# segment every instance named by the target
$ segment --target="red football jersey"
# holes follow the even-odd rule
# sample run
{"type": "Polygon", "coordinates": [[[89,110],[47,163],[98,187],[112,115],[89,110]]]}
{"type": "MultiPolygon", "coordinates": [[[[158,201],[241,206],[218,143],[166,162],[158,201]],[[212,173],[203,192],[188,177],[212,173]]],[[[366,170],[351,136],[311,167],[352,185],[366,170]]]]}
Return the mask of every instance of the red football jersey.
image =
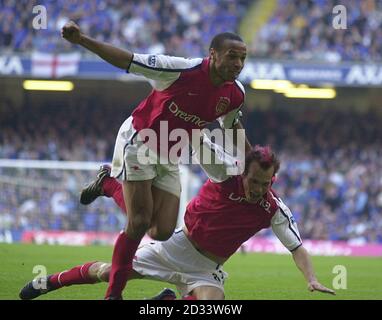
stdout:
{"type": "Polygon", "coordinates": [[[270,190],[263,199],[255,204],[250,203],[246,201],[241,176],[234,176],[220,183],[215,183],[209,180],[203,185],[197,196],[193,198],[187,207],[184,219],[190,236],[202,249],[220,257],[229,257],[248,239],[261,229],[270,227],[272,218],[279,208],[270,190]]]}
{"type": "MultiPolygon", "coordinates": [[[[203,144],[203,152],[217,155],[222,164],[208,164],[198,161],[209,178],[200,189],[198,194],[193,198],[187,207],[184,218],[185,224],[192,240],[196,242],[200,248],[219,257],[228,258],[247,240],[263,228],[272,227],[273,232],[287,249],[293,251],[302,244],[295,219],[289,209],[271,188],[260,200],[254,204],[246,201],[242,175],[232,176],[227,169],[238,168],[237,173],[244,171],[239,169],[242,165],[239,159],[227,154],[221,146],[211,142],[208,137],[204,135],[203,144]]],[[[196,161],[200,158],[200,149],[195,149],[196,161]]]]}
{"type": "Polygon", "coordinates": [[[188,59],[158,55],[148,55],[134,54],[133,60],[129,68],[129,72],[144,75],[154,88],[148,97],[139,104],[132,114],[134,127],[138,132],[144,129],[151,129],[155,131],[160,149],[167,150],[167,143],[169,147],[177,143],[171,137],[161,136],[160,125],[161,121],[167,121],[168,128],[164,127],[166,134],[175,129],[185,129],[190,137],[192,129],[202,129],[214,120],[218,120],[223,128],[231,128],[236,122],[245,97],[244,89],[239,81],[227,82],[219,86],[214,86],[211,82],[209,74],[209,58],[188,59]]]}

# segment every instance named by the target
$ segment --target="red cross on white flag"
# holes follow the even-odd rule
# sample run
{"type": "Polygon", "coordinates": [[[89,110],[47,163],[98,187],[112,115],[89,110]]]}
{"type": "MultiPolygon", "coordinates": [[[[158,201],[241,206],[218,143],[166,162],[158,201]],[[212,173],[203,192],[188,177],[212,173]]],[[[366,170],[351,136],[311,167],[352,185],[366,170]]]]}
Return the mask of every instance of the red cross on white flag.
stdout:
{"type": "Polygon", "coordinates": [[[78,72],[78,68],[81,55],[77,52],[54,55],[56,54],[49,54],[38,52],[34,52],[31,57],[32,63],[31,72],[32,76],[48,78],[59,78],[65,76],[72,75],[76,75],[78,72]]]}

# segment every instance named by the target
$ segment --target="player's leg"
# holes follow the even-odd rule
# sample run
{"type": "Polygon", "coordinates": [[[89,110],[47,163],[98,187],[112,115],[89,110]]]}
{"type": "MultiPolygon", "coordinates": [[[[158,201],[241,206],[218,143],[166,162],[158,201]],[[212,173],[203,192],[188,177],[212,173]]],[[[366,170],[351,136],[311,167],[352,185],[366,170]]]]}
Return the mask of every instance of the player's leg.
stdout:
{"type": "Polygon", "coordinates": [[[102,185],[103,193],[106,197],[108,197],[112,198],[122,211],[122,212],[126,214],[127,213],[126,206],[124,201],[122,185],[118,180],[112,177],[109,177],[105,178],[102,185]]]}
{"type": "Polygon", "coordinates": [[[198,300],[224,300],[225,298],[224,292],[219,288],[217,287],[211,286],[207,286],[203,285],[195,288],[190,292],[190,295],[195,297],[198,300]]]}
{"type": "Polygon", "coordinates": [[[122,293],[127,281],[129,273],[132,269],[132,261],[142,237],[150,227],[153,209],[153,199],[151,191],[152,180],[140,181],[128,181],[124,180],[122,185],[124,201],[126,206],[128,218],[128,222],[124,231],[120,233],[115,243],[112,260],[112,267],[110,272],[109,283],[105,298],[122,299],[122,293]]]}
{"type": "MultiPolygon", "coordinates": [[[[92,279],[97,280],[101,282],[109,282],[109,277],[111,269],[111,263],[99,262],[97,262],[92,265],[89,269],[89,275],[92,279]]],[[[134,270],[132,270],[132,271],[129,275],[128,280],[139,279],[143,278],[144,277],[134,270]]]]}
{"type": "MultiPolygon", "coordinates": [[[[111,264],[103,262],[89,262],[82,265],[76,266],[68,270],[56,273],[48,276],[35,279],[27,283],[21,290],[19,294],[20,299],[25,300],[29,300],[34,299],[43,294],[65,287],[73,285],[93,284],[101,282],[108,282],[111,268],[111,264]]],[[[129,280],[143,278],[140,274],[133,270],[129,276],[129,280]]]]}
{"type": "Polygon", "coordinates": [[[126,227],[118,236],[114,246],[112,261],[112,265],[109,278],[109,285],[105,297],[107,299],[121,299],[123,290],[126,284],[129,274],[132,270],[132,261],[142,237],[149,228],[153,212],[152,181],[157,175],[154,165],[148,164],[142,164],[138,155],[143,142],[138,139],[137,133],[133,127],[132,122],[132,117],[129,117],[122,125],[118,133],[114,150],[112,164],[111,177],[122,179],[122,184],[123,198],[127,212],[128,220],[126,227]]]}
{"type": "Polygon", "coordinates": [[[89,262],[82,265],[76,266],[70,269],[47,276],[43,277],[37,278],[27,283],[21,290],[19,294],[20,299],[24,300],[28,300],[33,299],[41,295],[58,289],[62,287],[67,286],[78,284],[92,284],[100,281],[97,277],[93,277],[92,273],[89,271],[92,267],[92,266],[97,264],[97,262],[89,262]]]}
{"type": "MultiPolygon", "coordinates": [[[[173,165],[165,166],[160,167],[167,173],[158,177],[155,177],[152,188],[152,192],[154,205],[152,218],[150,228],[148,232],[149,236],[156,240],[164,241],[168,239],[172,234],[175,228],[177,221],[179,206],[180,185],[178,167],[173,165]]],[[[112,198],[125,214],[126,212],[126,205],[124,200],[122,184],[117,179],[110,177],[110,167],[103,165],[100,170],[95,181],[82,190],[81,195],[81,203],[88,204],[92,202],[99,196],[113,197],[112,198]],[[109,172],[104,172],[105,168],[109,168],[109,172]]]]}
{"type": "Polygon", "coordinates": [[[153,185],[152,191],[154,202],[154,209],[153,213],[152,222],[148,235],[155,240],[164,241],[170,238],[173,233],[176,226],[179,208],[179,197],[171,193],[161,189],[153,185]]]}
{"type": "MultiPolygon", "coordinates": [[[[148,232],[149,236],[156,240],[161,240],[159,241],[167,240],[171,235],[176,225],[179,207],[179,197],[153,186],[152,189],[154,208],[150,229],[148,232]]],[[[100,192],[97,191],[97,196],[93,196],[89,191],[89,187],[85,188],[86,192],[81,193],[95,200],[95,198],[101,195],[112,198],[125,214],[127,212],[125,203],[124,201],[122,185],[118,180],[112,177],[105,177],[100,184],[102,191],[100,192]]]]}
{"type": "Polygon", "coordinates": [[[108,164],[103,164],[98,171],[95,180],[83,188],[80,195],[80,203],[84,205],[90,204],[95,201],[98,197],[103,196],[109,197],[113,198],[116,203],[121,209],[126,214],[126,208],[123,197],[122,185],[116,178],[110,177],[111,168],[108,164]]]}
{"type": "MultiPolygon", "coordinates": [[[[152,188],[154,207],[150,230],[148,232],[149,236],[155,240],[159,240],[161,241],[166,240],[171,236],[176,225],[179,207],[179,197],[154,186],[152,188]]],[[[97,197],[101,195],[112,198],[125,214],[127,212],[124,200],[122,184],[116,179],[112,177],[105,177],[100,184],[102,191],[97,193],[97,197]]],[[[81,194],[85,194],[90,198],[94,199],[97,198],[91,194],[88,187],[83,190],[87,190],[81,194]]]]}
{"type": "Polygon", "coordinates": [[[214,299],[224,299],[224,283],[228,275],[223,269],[222,266],[203,255],[194,247],[188,238],[183,229],[177,229],[171,239],[175,239],[175,245],[172,246],[169,251],[172,255],[168,256],[177,267],[178,273],[181,272],[181,281],[176,284],[178,290],[183,298],[196,298],[197,300],[214,299]]]}
{"type": "Polygon", "coordinates": [[[149,228],[151,223],[154,205],[154,201],[152,193],[152,180],[147,180],[145,181],[123,181],[122,185],[124,202],[125,202],[128,219],[128,223],[124,231],[129,235],[129,237],[136,240],[141,239],[149,228]]]}
{"type": "Polygon", "coordinates": [[[152,191],[154,202],[154,208],[151,227],[148,233],[153,239],[161,241],[169,239],[172,235],[176,226],[179,208],[179,203],[181,188],[179,174],[179,169],[178,165],[167,164],[169,165],[157,165],[158,175],[153,181],[152,191]]]}
{"type": "MultiPolygon", "coordinates": [[[[152,191],[154,207],[153,214],[151,222],[151,226],[148,232],[148,235],[155,240],[163,241],[168,239],[172,234],[176,225],[179,207],[179,197],[156,187],[152,185],[152,191]]],[[[124,201],[122,185],[119,181],[111,177],[106,177],[102,183],[103,196],[111,197],[126,215],[126,206],[124,201]]]]}

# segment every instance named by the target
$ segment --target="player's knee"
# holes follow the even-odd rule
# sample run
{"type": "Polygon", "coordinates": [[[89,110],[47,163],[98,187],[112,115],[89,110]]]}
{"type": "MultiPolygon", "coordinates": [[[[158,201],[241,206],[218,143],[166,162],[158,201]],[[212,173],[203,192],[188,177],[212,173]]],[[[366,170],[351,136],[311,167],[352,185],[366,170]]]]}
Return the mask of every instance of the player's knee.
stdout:
{"type": "Polygon", "coordinates": [[[152,227],[148,232],[149,236],[153,239],[159,241],[165,241],[169,239],[172,235],[173,233],[173,229],[162,230],[157,228],[158,227],[152,227]]]}
{"type": "Polygon", "coordinates": [[[191,291],[190,295],[193,295],[198,300],[224,300],[225,296],[223,291],[218,289],[213,289],[210,287],[198,287],[191,291]]]}
{"type": "Polygon", "coordinates": [[[107,263],[103,263],[99,268],[97,274],[97,278],[101,281],[107,282],[109,281],[109,277],[111,269],[111,264],[107,263]]]}
{"type": "Polygon", "coordinates": [[[210,296],[210,297],[204,299],[207,300],[225,300],[225,296],[224,293],[220,292],[219,293],[215,293],[210,296]]]}
{"type": "Polygon", "coordinates": [[[154,236],[156,237],[151,237],[155,240],[160,241],[164,241],[168,240],[171,236],[171,233],[167,233],[161,234],[163,233],[158,233],[154,236]]]}
{"type": "Polygon", "coordinates": [[[152,216],[142,214],[142,215],[133,216],[129,221],[129,228],[130,228],[137,234],[144,234],[149,228],[151,223],[151,219],[149,218],[152,216]]]}

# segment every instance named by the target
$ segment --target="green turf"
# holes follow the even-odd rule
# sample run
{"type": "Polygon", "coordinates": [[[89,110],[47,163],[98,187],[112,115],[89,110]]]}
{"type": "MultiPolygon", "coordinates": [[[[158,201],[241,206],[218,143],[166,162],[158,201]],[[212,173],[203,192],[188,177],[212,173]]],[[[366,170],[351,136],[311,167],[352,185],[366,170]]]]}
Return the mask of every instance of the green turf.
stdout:
{"type": "MultiPolygon", "coordinates": [[[[226,299],[382,299],[382,258],[328,257],[312,257],[318,279],[324,284],[331,287],[333,278],[337,275],[332,272],[334,265],[344,265],[347,270],[347,289],[337,290],[336,296],[308,292],[302,275],[295,265],[290,255],[255,254],[238,254],[233,256],[225,265],[224,270],[230,274],[225,286],[226,299]]],[[[37,275],[32,273],[34,265],[42,265],[46,267],[48,274],[68,269],[76,265],[95,260],[104,261],[111,261],[112,248],[108,246],[94,246],[82,247],[12,244],[0,244],[0,299],[18,299],[19,289],[28,281],[37,275]]],[[[102,299],[106,288],[106,283],[92,285],[86,285],[67,287],[40,297],[39,299],[102,299]]],[[[151,280],[134,280],[128,284],[124,294],[124,299],[141,299],[155,295],[164,287],[175,288],[171,285],[151,280]]]]}

